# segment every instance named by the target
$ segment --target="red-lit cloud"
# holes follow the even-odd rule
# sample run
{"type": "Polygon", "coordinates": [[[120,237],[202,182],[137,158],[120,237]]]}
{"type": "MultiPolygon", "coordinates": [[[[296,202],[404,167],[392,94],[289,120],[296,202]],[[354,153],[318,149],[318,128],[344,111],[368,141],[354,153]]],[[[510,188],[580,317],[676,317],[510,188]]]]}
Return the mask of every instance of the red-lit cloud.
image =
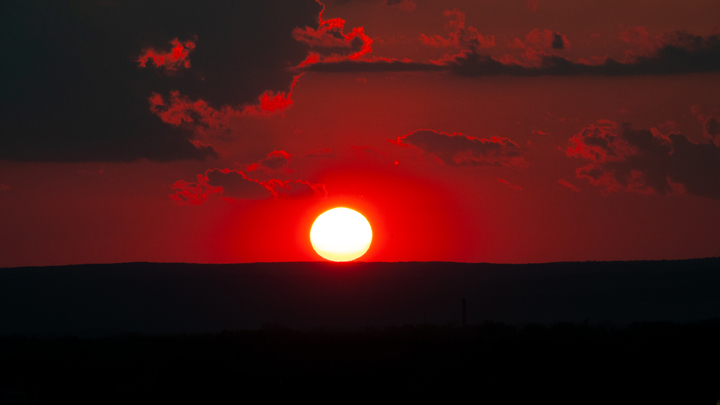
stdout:
{"type": "Polygon", "coordinates": [[[177,91],[171,91],[167,99],[157,93],[153,93],[149,100],[151,112],[161,118],[163,122],[175,126],[183,126],[204,133],[226,133],[230,131],[230,123],[232,119],[245,116],[254,116],[258,117],[270,115],[278,112],[282,112],[293,104],[291,97],[292,91],[300,76],[299,74],[294,80],[289,91],[274,93],[268,90],[260,96],[256,104],[235,107],[226,105],[219,109],[213,108],[205,101],[201,99],[193,100],[186,96],[182,95],[177,91]]]}
{"type": "Polygon", "coordinates": [[[522,190],[522,188],[520,186],[512,184],[508,180],[502,179],[498,179],[498,183],[499,182],[508,186],[509,188],[517,190],[522,190]]]}
{"type": "Polygon", "coordinates": [[[478,30],[471,26],[465,27],[465,14],[456,9],[450,10],[446,10],[443,14],[451,20],[446,24],[445,29],[448,33],[448,38],[437,35],[430,37],[424,34],[420,35],[419,39],[421,43],[436,47],[453,47],[461,49],[489,48],[495,46],[495,36],[484,36],[478,32],[478,30]]]}
{"type": "Polygon", "coordinates": [[[412,0],[386,0],[385,3],[388,6],[394,6],[401,10],[408,12],[412,12],[413,11],[417,8],[417,4],[412,0]]]}
{"type": "Polygon", "coordinates": [[[626,43],[635,45],[647,51],[652,50],[659,44],[653,40],[658,39],[653,37],[652,39],[645,26],[633,26],[623,29],[620,33],[620,39],[626,43]]]}
{"type": "Polygon", "coordinates": [[[559,179],[558,182],[559,184],[568,189],[569,189],[574,192],[579,192],[579,188],[571,183],[563,179],[559,179]]]}
{"type": "Polygon", "coordinates": [[[531,47],[538,49],[552,49],[557,50],[566,49],[570,49],[571,45],[566,36],[546,29],[542,31],[536,28],[526,36],[526,43],[531,47]]]}
{"type": "Polygon", "coordinates": [[[170,195],[170,198],[180,205],[200,205],[211,195],[221,193],[223,188],[210,186],[207,183],[207,178],[203,175],[198,175],[198,179],[196,183],[189,183],[183,180],[175,182],[171,188],[176,192],[170,195]]]}
{"type": "Polygon", "coordinates": [[[289,180],[283,181],[276,179],[272,179],[265,183],[267,187],[271,190],[274,196],[280,198],[305,198],[318,197],[323,198],[327,196],[327,192],[324,184],[320,183],[312,183],[300,180],[289,180]]]}
{"type": "Polygon", "coordinates": [[[334,155],[332,151],[328,148],[317,148],[309,150],[305,154],[305,156],[312,157],[330,157],[334,155]]]}
{"type": "Polygon", "coordinates": [[[197,183],[188,183],[182,180],[177,182],[173,185],[173,190],[177,190],[175,194],[169,196],[179,204],[184,205],[201,205],[210,195],[219,194],[226,198],[241,200],[250,200],[271,198],[272,194],[271,190],[263,185],[262,183],[248,178],[243,172],[229,169],[209,169],[203,174],[198,175],[197,183]]]}
{"type": "Polygon", "coordinates": [[[250,164],[246,166],[246,170],[249,171],[261,170],[269,174],[281,173],[286,175],[295,171],[289,168],[290,161],[292,160],[292,154],[288,153],[283,150],[277,150],[268,154],[266,157],[255,163],[250,164]]]}
{"type": "Polygon", "coordinates": [[[11,187],[3,184],[0,184],[0,192],[5,191],[7,191],[11,189],[11,187]]]}
{"type": "Polygon", "coordinates": [[[618,128],[616,123],[609,121],[601,121],[586,128],[569,139],[566,155],[582,158],[591,162],[586,166],[578,168],[576,172],[577,177],[589,180],[592,184],[602,188],[604,192],[630,191],[634,192],[667,194],[684,192],[694,195],[720,200],[720,148],[711,143],[694,143],[681,134],[672,133],[666,136],[655,130],[633,130],[627,123],[618,128]]]}
{"type": "Polygon", "coordinates": [[[509,139],[495,136],[488,139],[482,139],[458,133],[449,134],[427,129],[421,129],[389,141],[400,146],[406,146],[411,145],[437,157],[441,162],[449,166],[526,166],[527,164],[521,155],[521,150],[519,146],[509,139]]]}
{"type": "Polygon", "coordinates": [[[383,156],[386,154],[376,148],[367,146],[351,146],[350,148],[359,156],[366,155],[383,156]]]}
{"type": "Polygon", "coordinates": [[[213,186],[221,187],[223,197],[227,198],[252,200],[265,199],[272,196],[272,192],[266,185],[259,181],[248,178],[242,171],[233,170],[227,169],[211,169],[205,172],[206,181],[213,186]]]}
{"type": "MultiPolygon", "coordinates": [[[[477,77],[503,75],[515,76],[621,76],[720,72],[720,35],[701,37],[682,32],[677,32],[672,35],[666,35],[664,45],[656,49],[648,56],[639,55],[619,62],[611,58],[597,58],[573,60],[560,56],[536,51],[532,53],[537,59],[531,64],[524,63],[508,54],[499,58],[479,53],[476,49],[461,49],[460,53],[451,56],[447,55],[439,60],[426,62],[387,60],[330,61],[302,66],[299,70],[304,71],[339,72],[399,72],[422,71],[445,71],[468,77],[477,77]]],[[[563,47],[567,43],[563,39],[563,47]]]]}
{"type": "Polygon", "coordinates": [[[570,49],[571,45],[565,35],[546,29],[541,31],[535,27],[525,38],[525,42],[516,37],[509,43],[509,47],[513,49],[522,51],[522,54],[516,55],[507,54],[493,59],[507,65],[520,65],[526,67],[538,67],[542,66],[543,58],[551,56],[556,56],[555,52],[570,49]]]}
{"type": "Polygon", "coordinates": [[[182,42],[176,38],[170,41],[172,48],[168,51],[160,51],[150,48],[143,50],[137,61],[140,67],[146,67],[148,62],[151,60],[155,67],[162,68],[168,71],[176,71],[181,68],[190,68],[190,63],[189,54],[195,49],[196,45],[194,40],[189,40],[182,42]]]}
{"type": "Polygon", "coordinates": [[[372,51],[372,39],[364,33],[364,27],[356,27],[348,34],[344,33],[345,20],[338,18],[325,20],[321,17],[325,9],[325,5],[319,2],[322,6],[318,19],[318,28],[307,26],[303,28],[297,27],[292,32],[292,37],[296,40],[309,46],[313,50],[299,66],[301,67],[321,62],[325,63],[346,60],[358,60],[372,51]]]}
{"type": "Polygon", "coordinates": [[[703,135],[707,138],[714,142],[715,146],[720,146],[720,121],[715,117],[704,113],[699,105],[695,105],[690,109],[693,114],[703,126],[703,135]]]}

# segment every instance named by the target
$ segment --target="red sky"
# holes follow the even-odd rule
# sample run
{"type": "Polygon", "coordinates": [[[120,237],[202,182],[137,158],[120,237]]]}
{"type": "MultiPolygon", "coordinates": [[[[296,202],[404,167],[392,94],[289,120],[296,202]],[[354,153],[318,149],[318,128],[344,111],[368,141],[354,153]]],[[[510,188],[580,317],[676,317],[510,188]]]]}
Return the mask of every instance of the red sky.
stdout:
{"type": "Polygon", "coordinates": [[[720,256],[720,30],[718,1],[614,1],[604,2],[550,1],[339,0],[322,5],[314,1],[269,1],[256,4],[101,2],[10,1],[2,7],[3,34],[9,44],[2,57],[9,73],[4,75],[0,114],[0,267],[141,261],[224,263],[321,260],[311,248],[308,235],[312,220],[327,208],[346,206],[364,212],[374,228],[375,240],[363,261],[448,261],[520,263],[558,261],[664,259],[720,256]]]}

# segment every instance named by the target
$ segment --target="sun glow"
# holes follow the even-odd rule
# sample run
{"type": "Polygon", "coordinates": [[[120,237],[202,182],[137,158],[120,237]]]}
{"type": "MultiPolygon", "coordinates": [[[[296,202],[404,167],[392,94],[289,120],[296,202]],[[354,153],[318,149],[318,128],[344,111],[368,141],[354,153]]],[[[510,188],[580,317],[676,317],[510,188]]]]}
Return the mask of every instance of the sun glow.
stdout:
{"type": "Polygon", "coordinates": [[[358,212],[349,208],[339,207],[325,212],[318,217],[313,224],[310,231],[310,238],[313,248],[319,255],[328,260],[339,262],[352,261],[364,255],[369,248],[372,240],[372,229],[366,218],[358,212]]]}

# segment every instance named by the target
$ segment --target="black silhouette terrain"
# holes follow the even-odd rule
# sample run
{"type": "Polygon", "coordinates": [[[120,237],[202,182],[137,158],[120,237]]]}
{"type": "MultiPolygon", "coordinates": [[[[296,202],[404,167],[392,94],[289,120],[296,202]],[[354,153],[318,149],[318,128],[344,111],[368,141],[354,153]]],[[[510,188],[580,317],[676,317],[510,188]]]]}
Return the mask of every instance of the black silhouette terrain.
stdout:
{"type": "Polygon", "coordinates": [[[137,263],[0,269],[0,334],[106,336],[120,332],[141,333],[211,333],[227,330],[258,329],[263,323],[274,323],[295,329],[318,327],[360,328],[412,324],[461,323],[461,299],[466,299],[468,324],[497,321],[513,324],[572,322],[611,322],[622,325],[638,321],[695,321],[720,317],[720,258],[677,261],[594,262],[515,265],[447,263],[269,263],[224,265],[137,263]]]}
{"type": "Polygon", "coordinates": [[[216,403],[305,398],[342,402],[363,398],[376,401],[424,399],[465,400],[483,403],[652,403],[715,404],[720,398],[720,259],[680,261],[559,263],[527,265],[435,263],[307,263],[212,265],[134,263],[129,264],[0,269],[0,403],[147,403],[184,402],[216,403]],[[467,326],[463,327],[462,299],[467,303],[467,326]]]}

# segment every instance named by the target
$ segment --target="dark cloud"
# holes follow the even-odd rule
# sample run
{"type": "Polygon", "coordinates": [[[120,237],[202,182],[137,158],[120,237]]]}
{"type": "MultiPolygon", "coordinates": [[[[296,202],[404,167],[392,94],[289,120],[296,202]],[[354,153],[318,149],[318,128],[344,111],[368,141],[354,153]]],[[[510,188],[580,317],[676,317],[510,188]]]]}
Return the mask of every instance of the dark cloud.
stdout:
{"type": "Polygon", "coordinates": [[[273,192],[260,182],[256,180],[249,179],[243,172],[229,169],[212,169],[205,172],[208,185],[221,187],[223,197],[238,199],[244,199],[253,200],[270,198],[273,192]]]}
{"type": "Polygon", "coordinates": [[[345,61],[318,63],[309,64],[299,68],[300,71],[319,72],[409,72],[432,71],[438,72],[443,71],[448,71],[449,67],[445,65],[416,62],[409,62],[393,60],[363,60],[357,61],[343,60],[345,61]]]}
{"type": "MultiPolygon", "coordinates": [[[[495,58],[495,60],[505,65],[516,65],[536,68],[542,66],[542,58],[556,56],[555,51],[570,49],[571,46],[565,35],[560,34],[547,29],[541,30],[536,28],[526,35],[524,41],[516,37],[508,44],[511,49],[522,51],[520,54],[515,53],[515,55],[508,54],[495,58]]],[[[452,62],[465,57],[470,52],[466,52],[449,58],[445,58],[446,61],[452,62]]]]}
{"type": "Polygon", "coordinates": [[[523,44],[518,38],[513,42],[511,46],[523,48],[532,48],[536,50],[555,49],[570,49],[570,43],[567,39],[566,36],[548,29],[540,30],[535,27],[525,38],[526,44],[523,44]]]}
{"type": "Polygon", "coordinates": [[[579,188],[574,185],[563,179],[559,179],[558,182],[558,183],[564,187],[569,189],[574,192],[579,192],[579,188]]]}
{"type": "Polygon", "coordinates": [[[506,185],[507,186],[512,189],[518,190],[522,190],[522,188],[520,186],[512,184],[508,180],[502,179],[498,179],[498,183],[499,182],[506,185]]]}
{"type": "Polygon", "coordinates": [[[172,189],[175,192],[169,196],[179,205],[200,205],[211,195],[221,193],[223,188],[219,187],[212,187],[207,184],[207,178],[203,175],[198,175],[198,179],[196,183],[190,183],[183,180],[178,181],[173,184],[172,189]]]}
{"type": "Polygon", "coordinates": [[[324,184],[320,183],[312,183],[300,180],[291,180],[283,181],[275,179],[272,179],[265,184],[272,190],[274,196],[281,198],[290,198],[294,199],[301,198],[307,198],[318,197],[323,198],[327,196],[327,192],[324,184]]]}
{"type": "Polygon", "coordinates": [[[197,183],[189,183],[183,180],[176,182],[172,187],[175,192],[169,196],[180,205],[200,205],[212,195],[218,195],[229,201],[248,200],[260,200],[272,198],[298,198],[321,197],[327,196],[325,185],[321,183],[312,183],[300,180],[287,180],[271,179],[265,182],[251,179],[241,171],[229,169],[216,169],[208,169],[204,174],[197,175],[197,183]]]}
{"type": "Polygon", "coordinates": [[[280,173],[287,174],[291,173],[295,170],[289,168],[290,161],[292,160],[292,154],[288,153],[283,150],[270,152],[266,157],[255,163],[246,166],[246,170],[249,171],[261,170],[270,174],[280,173]]]}
{"type": "Polygon", "coordinates": [[[399,137],[391,142],[401,146],[411,145],[437,157],[443,163],[450,166],[526,166],[525,162],[521,155],[521,151],[518,145],[509,139],[495,136],[489,139],[483,139],[467,136],[460,133],[448,134],[427,129],[421,129],[399,137]]]}
{"type": "Polygon", "coordinates": [[[351,150],[352,150],[359,156],[365,156],[370,155],[379,156],[383,156],[386,154],[376,148],[367,146],[350,146],[351,150]]]}
{"type": "Polygon", "coordinates": [[[407,12],[411,12],[417,8],[417,4],[412,0],[386,0],[384,5],[390,6],[394,6],[402,10],[407,12]]]}
{"type": "Polygon", "coordinates": [[[447,71],[462,76],[473,77],[502,75],[515,76],[576,76],[580,75],[599,76],[653,75],[720,72],[720,36],[716,35],[705,37],[695,36],[685,33],[677,33],[663,45],[648,56],[636,56],[632,61],[620,62],[610,58],[599,64],[593,64],[589,62],[576,62],[557,55],[538,55],[539,61],[536,66],[528,66],[511,61],[501,61],[488,55],[480,54],[476,48],[464,49],[457,55],[432,62],[416,62],[377,60],[366,60],[318,63],[305,66],[299,70],[330,72],[370,72],[447,71]]]}
{"type": "Polygon", "coordinates": [[[334,157],[334,153],[328,148],[317,148],[310,150],[305,153],[305,156],[310,157],[334,157]]]}
{"type": "Polygon", "coordinates": [[[595,185],[603,188],[604,192],[627,191],[666,194],[684,191],[689,194],[720,200],[720,148],[711,143],[694,143],[681,134],[672,133],[666,136],[656,131],[642,130],[634,130],[626,123],[619,128],[613,121],[601,121],[584,129],[570,139],[566,155],[584,158],[592,163],[578,169],[576,173],[578,178],[585,178],[595,185]]]}
{"type": "Polygon", "coordinates": [[[720,135],[720,124],[716,118],[712,117],[707,122],[705,126],[705,130],[707,134],[713,138],[719,137],[717,136],[720,135]]]}
{"type": "Polygon", "coordinates": [[[513,64],[504,64],[488,56],[479,54],[473,50],[462,54],[447,62],[448,68],[454,73],[465,76],[480,76],[504,74],[518,76],[535,76],[548,75],[561,76],[584,75],[610,76],[637,75],[678,74],[712,72],[720,72],[720,41],[718,35],[707,37],[696,37],[692,43],[668,44],[659,49],[651,56],[638,56],[633,62],[621,63],[609,58],[599,65],[595,65],[580,63],[555,55],[542,56],[540,67],[529,67],[513,64]]]}
{"type": "Polygon", "coordinates": [[[695,105],[690,109],[693,114],[703,126],[703,135],[707,138],[713,141],[715,145],[720,146],[720,123],[717,118],[710,115],[705,114],[701,109],[700,105],[695,105]]]}
{"type": "Polygon", "coordinates": [[[466,27],[465,20],[465,14],[457,9],[444,11],[444,15],[450,19],[449,23],[444,27],[448,34],[447,38],[437,35],[431,37],[421,34],[419,38],[422,44],[438,47],[454,47],[463,49],[472,48],[486,48],[495,46],[495,40],[494,36],[484,36],[478,32],[478,30],[471,26],[466,27]]]}
{"type": "Polygon", "coordinates": [[[307,55],[308,45],[293,39],[291,33],[295,27],[316,26],[321,5],[311,0],[289,2],[278,0],[255,2],[192,2],[127,0],[109,3],[74,0],[59,2],[7,0],[0,5],[0,25],[3,41],[0,112],[3,128],[0,138],[0,159],[30,161],[129,161],[142,158],[161,161],[181,159],[205,159],[216,155],[211,148],[199,149],[192,143],[193,131],[186,126],[167,125],[150,111],[148,100],[155,92],[168,104],[171,90],[193,102],[201,100],[214,110],[262,103],[257,97],[267,96],[266,105],[277,109],[278,94],[286,95],[293,81],[293,73],[286,68],[299,64],[307,55]]]}

